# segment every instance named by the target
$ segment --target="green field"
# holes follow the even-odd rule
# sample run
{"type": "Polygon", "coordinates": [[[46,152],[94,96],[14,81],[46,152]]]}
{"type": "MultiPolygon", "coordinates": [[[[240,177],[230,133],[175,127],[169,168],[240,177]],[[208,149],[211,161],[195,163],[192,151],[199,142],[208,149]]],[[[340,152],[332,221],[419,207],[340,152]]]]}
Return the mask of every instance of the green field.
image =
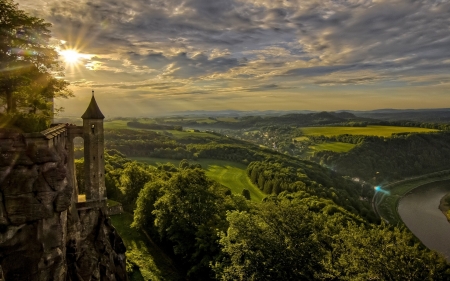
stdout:
{"type": "Polygon", "coordinates": [[[114,120],[112,121],[108,121],[104,122],[104,128],[107,129],[134,129],[136,128],[131,128],[127,126],[127,122],[129,122],[130,121],[122,120],[114,120]]]}
{"type": "Polygon", "coordinates": [[[133,220],[133,215],[124,212],[123,214],[111,216],[111,220],[113,225],[116,229],[123,240],[127,250],[126,255],[128,261],[137,266],[132,275],[130,281],[151,280],[161,281],[166,280],[181,280],[181,277],[169,258],[164,254],[162,250],[149,239],[143,232],[131,228],[130,226],[133,220]]]}
{"type": "MultiPolygon", "coordinates": [[[[249,190],[253,201],[261,201],[266,195],[254,185],[250,181],[246,174],[246,165],[239,163],[229,161],[208,159],[200,159],[197,161],[190,161],[193,163],[199,163],[206,171],[206,175],[210,178],[231,189],[234,194],[241,194],[243,189],[245,188],[249,190]]],[[[156,166],[157,163],[166,163],[168,162],[178,166],[179,160],[160,158],[136,157],[130,157],[130,159],[156,166]]]]}
{"type": "Polygon", "coordinates": [[[406,194],[412,190],[418,187],[432,182],[445,180],[450,179],[450,174],[442,175],[438,173],[434,173],[420,176],[419,177],[393,183],[384,186],[380,186],[381,190],[376,195],[374,199],[375,204],[379,215],[390,223],[393,224],[401,223],[401,219],[397,211],[397,206],[400,199],[406,194]]]}
{"type": "Polygon", "coordinates": [[[310,146],[309,147],[310,149],[314,151],[318,151],[327,150],[337,152],[347,152],[356,146],[354,144],[339,142],[326,142],[328,143],[323,143],[310,146]]]}
{"type": "Polygon", "coordinates": [[[302,136],[294,138],[294,140],[300,142],[301,141],[305,141],[309,140],[309,138],[305,136],[302,136]]]}
{"type": "Polygon", "coordinates": [[[302,132],[306,135],[316,136],[320,135],[327,136],[333,136],[345,134],[354,135],[360,135],[377,136],[390,137],[394,133],[418,132],[422,133],[427,132],[433,132],[438,130],[422,128],[410,127],[384,126],[369,126],[365,127],[301,127],[302,132]]]}

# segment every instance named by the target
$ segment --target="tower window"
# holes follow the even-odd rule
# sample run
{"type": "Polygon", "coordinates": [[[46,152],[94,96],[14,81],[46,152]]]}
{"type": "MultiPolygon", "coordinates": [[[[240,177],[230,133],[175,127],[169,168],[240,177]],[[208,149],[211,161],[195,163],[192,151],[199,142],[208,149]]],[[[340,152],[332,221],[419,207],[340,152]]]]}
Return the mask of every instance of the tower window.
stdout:
{"type": "Polygon", "coordinates": [[[93,156],[93,160],[95,160],[95,156],[93,156]]]}
{"type": "Polygon", "coordinates": [[[95,126],[93,123],[91,126],[92,133],[94,133],[95,126]]]}

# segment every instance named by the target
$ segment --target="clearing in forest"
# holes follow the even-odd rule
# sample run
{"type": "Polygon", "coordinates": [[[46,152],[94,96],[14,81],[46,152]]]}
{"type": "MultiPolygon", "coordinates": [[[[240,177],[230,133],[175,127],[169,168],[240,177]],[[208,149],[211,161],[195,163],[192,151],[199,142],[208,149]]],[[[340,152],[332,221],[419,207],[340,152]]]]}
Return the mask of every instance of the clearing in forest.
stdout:
{"type": "MultiPolygon", "coordinates": [[[[252,201],[261,201],[266,195],[252,183],[246,174],[246,165],[239,163],[224,160],[206,159],[199,159],[195,161],[190,160],[191,163],[199,163],[206,172],[206,175],[210,178],[229,188],[235,194],[241,194],[244,188],[249,189],[252,201]]],[[[139,157],[130,157],[130,159],[149,164],[155,166],[159,163],[171,163],[178,167],[180,160],[161,158],[139,157]]]]}
{"type": "Polygon", "coordinates": [[[327,150],[340,153],[343,152],[347,152],[356,146],[355,145],[355,144],[339,142],[325,142],[327,143],[323,143],[312,145],[308,147],[311,153],[319,151],[327,150]]]}

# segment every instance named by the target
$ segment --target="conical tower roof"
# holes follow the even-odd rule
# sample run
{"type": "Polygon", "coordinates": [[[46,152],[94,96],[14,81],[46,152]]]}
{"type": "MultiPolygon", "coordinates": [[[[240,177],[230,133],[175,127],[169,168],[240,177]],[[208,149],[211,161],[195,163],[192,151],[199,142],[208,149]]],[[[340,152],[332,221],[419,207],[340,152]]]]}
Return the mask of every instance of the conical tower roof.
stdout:
{"type": "Polygon", "coordinates": [[[104,119],[105,117],[100,110],[96,102],[94,95],[93,94],[89,105],[87,109],[83,115],[80,117],[83,119],[104,119]]]}

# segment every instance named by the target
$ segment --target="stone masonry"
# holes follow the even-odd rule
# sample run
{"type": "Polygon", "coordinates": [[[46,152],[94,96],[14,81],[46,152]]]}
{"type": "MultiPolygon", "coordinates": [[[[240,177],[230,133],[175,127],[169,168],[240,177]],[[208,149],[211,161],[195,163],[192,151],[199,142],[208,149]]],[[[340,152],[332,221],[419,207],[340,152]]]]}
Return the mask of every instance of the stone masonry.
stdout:
{"type": "Polygon", "coordinates": [[[78,203],[78,194],[75,188],[72,139],[70,135],[77,130],[76,126],[61,124],[43,132],[27,134],[0,129],[0,263],[5,281],[50,281],[127,280],[126,270],[125,247],[122,240],[113,227],[106,213],[106,195],[91,202],[78,203]]]}

